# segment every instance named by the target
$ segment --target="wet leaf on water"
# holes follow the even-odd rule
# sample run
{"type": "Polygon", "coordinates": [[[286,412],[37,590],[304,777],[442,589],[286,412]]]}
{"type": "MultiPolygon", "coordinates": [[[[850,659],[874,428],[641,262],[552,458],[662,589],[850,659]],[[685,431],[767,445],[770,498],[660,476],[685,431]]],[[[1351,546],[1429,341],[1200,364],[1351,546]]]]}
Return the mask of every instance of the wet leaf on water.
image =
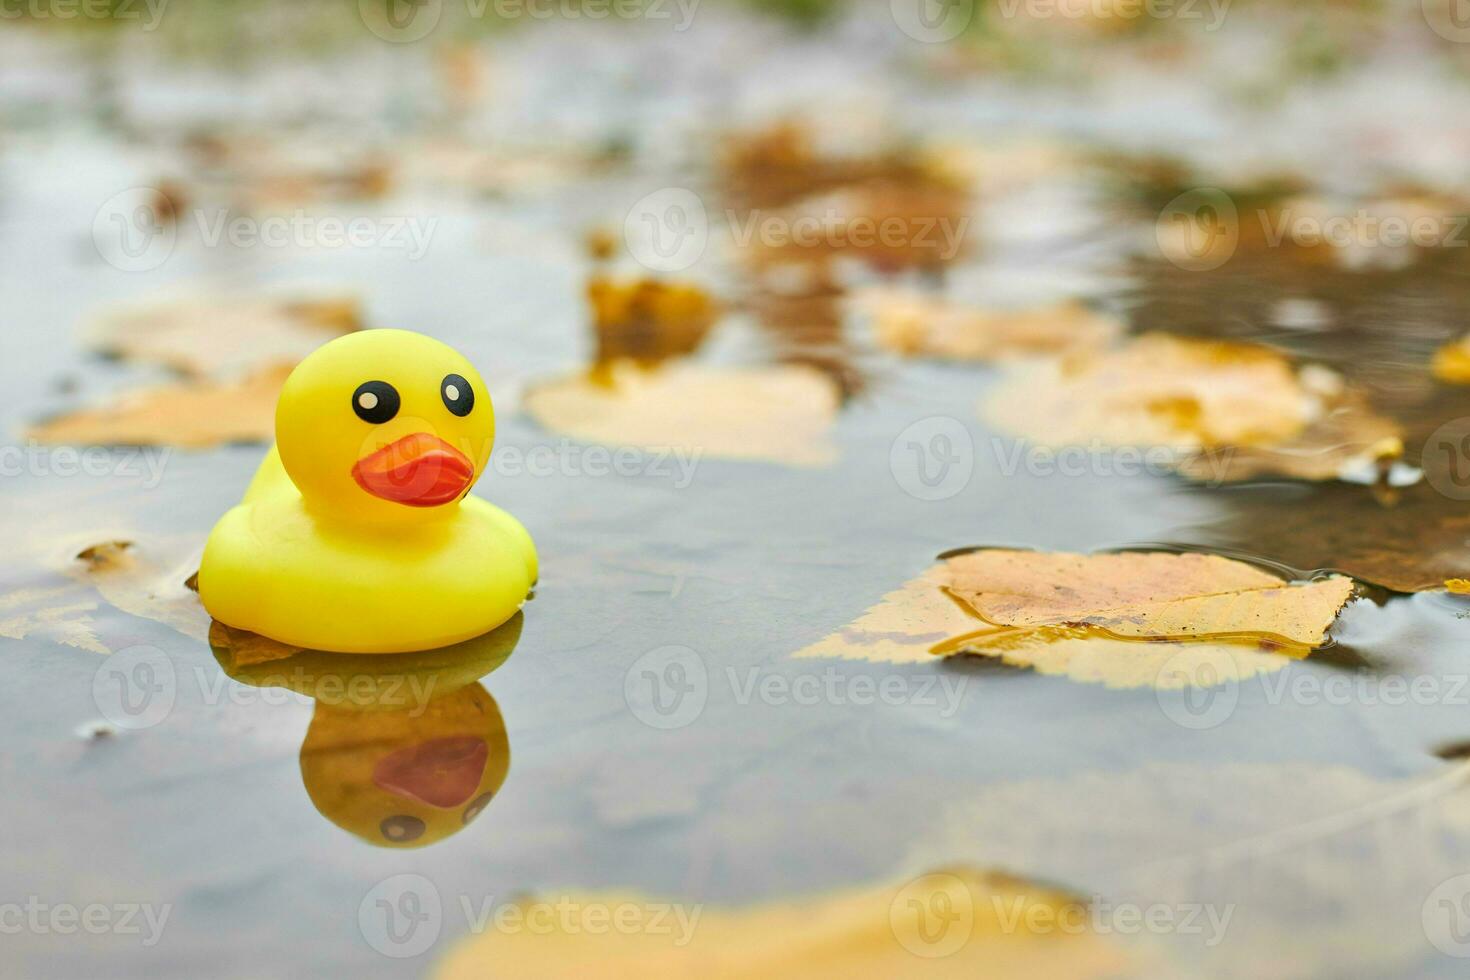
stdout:
{"type": "Polygon", "coordinates": [[[1076,355],[1022,365],[982,403],[983,416],[1000,428],[1051,446],[1158,447],[1167,451],[1184,476],[1215,482],[1241,480],[1266,473],[1311,480],[1341,478],[1379,460],[1402,453],[1396,424],[1378,415],[1334,372],[1314,365],[1298,369],[1277,352],[1249,344],[1147,334],[1097,355],[1076,355]]]}
{"type": "Polygon", "coordinates": [[[1143,955],[1091,929],[1086,900],[1059,889],[1000,872],[944,867],[914,878],[743,907],[713,907],[653,899],[633,892],[603,892],[523,898],[517,904],[524,922],[546,919],[549,929],[488,930],[453,949],[434,974],[435,980],[467,980],[484,976],[491,965],[499,973],[597,977],[694,976],[733,980],[781,975],[821,977],[951,977],[1024,978],[1054,976],[1074,978],[1111,977],[1138,966],[1143,955]],[[595,922],[609,916],[643,914],[672,906],[666,928],[601,928],[595,922]],[[545,913],[566,904],[573,910],[566,919],[545,913]],[[945,928],[923,917],[945,915],[945,928]]]}
{"type": "Polygon", "coordinates": [[[998,658],[1009,664],[1114,687],[1179,687],[1210,677],[1213,683],[1278,669],[1326,641],[1326,631],[1352,593],[1352,580],[1339,576],[1295,585],[1256,567],[1219,556],[1154,552],[1084,555],[987,549],[953,556],[887,596],[848,627],[796,653],[797,657],[831,657],[892,662],[918,662],[934,655],[974,654],[998,658]]]}
{"type": "Polygon", "coordinates": [[[536,385],[525,394],[524,408],[544,427],[582,441],[610,446],[678,451],[685,460],[706,457],[773,461],[795,466],[825,466],[837,457],[828,434],[839,407],[839,393],[831,381],[818,371],[798,366],[718,368],[677,361],[649,370],[628,361],[618,361],[592,372],[536,385]]]}
{"type": "Polygon", "coordinates": [[[0,596],[0,636],[15,639],[38,637],[86,651],[105,655],[110,652],[98,636],[92,616],[98,605],[95,598],[73,587],[62,586],[49,588],[26,588],[0,596]]]}
{"type": "Polygon", "coordinates": [[[91,347],[122,359],[163,365],[195,377],[234,377],[285,364],[294,365],[315,348],[342,334],[363,328],[358,299],[349,296],[284,299],[214,296],[196,297],[112,310],[95,318],[87,332],[91,347]]]}
{"type": "Polygon", "coordinates": [[[602,363],[625,358],[649,365],[670,357],[690,354],[697,350],[718,317],[718,305],[704,290],[692,284],[649,279],[617,280],[597,275],[589,281],[587,289],[597,341],[597,362],[602,363]]]}
{"type": "Polygon", "coordinates": [[[145,538],[141,544],[126,540],[111,540],[83,548],[67,571],[76,581],[92,587],[111,605],[129,614],[161,623],[195,639],[207,639],[211,620],[187,582],[198,567],[203,541],[188,535],[159,535],[145,538]]]}
{"type": "Polygon", "coordinates": [[[277,366],[264,369],[238,381],[195,380],[166,384],[125,393],[105,407],[85,408],[47,420],[29,429],[29,437],[43,443],[83,445],[168,445],[197,450],[230,443],[263,443],[273,439],[275,404],[291,366],[277,366]]]}
{"type": "Polygon", "coordinates": [[[904,355],[980,361],[1019,357],[1059,355],[1103,348],[1124,332],[1121,322],[1073,301],[1045,307],[1011,311],[972,308],[916,293],[882,289],[857,294],[854,305],[871,317],[878,345],[904,355]]]}
{"type": "Polygon", "coordinates": [[[1187,638],[1247,635],[1267,637],[1285,643],[1315,648],[1325,642],[1327,629],[1352,593],[1352,581],[1340,575],[1297,586],[1257,567],[1216,555],[1162,552],[1126,552],[1089,555],[984,549],[951,557],[946,563],[950,578],[947,588],[988,622],[1003,627],[1090,626],[1122,638],[1187,638]]]}

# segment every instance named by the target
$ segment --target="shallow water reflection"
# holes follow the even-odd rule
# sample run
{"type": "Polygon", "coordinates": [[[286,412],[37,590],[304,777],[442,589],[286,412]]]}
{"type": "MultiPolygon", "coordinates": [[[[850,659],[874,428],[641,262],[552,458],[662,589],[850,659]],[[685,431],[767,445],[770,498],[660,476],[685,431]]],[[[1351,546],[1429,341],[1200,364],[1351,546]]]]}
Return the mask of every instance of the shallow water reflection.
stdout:
{"type": "Polygon", "coordinates": [[[523,618],[519,613],[504,625],[482,636],[450,647],[414,653],[369,656],[296,649],[214,622],[210,645],[221,668],[234,680],[259,688],[281,688],[312,697],[316,705],[299,753],[302,782],[315,808],[330,821],[374,846],[415,848],[430,845],[460,832],[485,810],[507,777],[510,760],[508,736],[497,702],[478,681],[509,659],[520,636],[523,618]]]}

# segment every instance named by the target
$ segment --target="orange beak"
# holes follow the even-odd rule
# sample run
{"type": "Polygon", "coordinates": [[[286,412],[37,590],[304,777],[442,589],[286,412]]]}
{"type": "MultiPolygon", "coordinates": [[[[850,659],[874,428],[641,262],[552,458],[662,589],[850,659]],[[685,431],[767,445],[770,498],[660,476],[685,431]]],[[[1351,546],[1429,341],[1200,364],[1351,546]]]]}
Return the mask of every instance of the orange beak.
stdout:
{"type": "Polygon", "coordinates": [[[366,492],[382,499],[417,507],[438,506],[456,500],[470,487],[475,475],[472,461],[445,441],[429,433],[415,433],[404,437],[359,460],[352,469],[353,478],[366,492]]]}
{"type": "Polygon", "coordinates": [[[374,784],[385,791],[416,800],[441,809],[451,809],[469,801],[480,784],[489,754],[488,744],[480,737],[464,735],[438,738],[398,750],[379,760],[374,767],[372,777],[374,784]]]}

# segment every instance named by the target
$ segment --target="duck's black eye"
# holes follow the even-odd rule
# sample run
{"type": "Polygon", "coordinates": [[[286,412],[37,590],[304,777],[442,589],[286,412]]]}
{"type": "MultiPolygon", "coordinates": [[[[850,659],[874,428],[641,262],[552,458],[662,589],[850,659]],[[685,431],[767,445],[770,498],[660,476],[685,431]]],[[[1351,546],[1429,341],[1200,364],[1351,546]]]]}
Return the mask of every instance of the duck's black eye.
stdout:
{"type": "Polygon", "coordinates": [[[384,838],[393,842],[405,842],[414,840],[423,834],[426,828],[424,821],[414,816],[408,815],[396,815],[384,819],[380,825],[380,831],[384,838]]]}
{"type": "Polygon", "coordinates": [[[373,424],[382,424],[394,418],[400,407],[400,395],[393,386],[383,381],[369,381],[358,386],[353,395],[352,406],[356,415],[364,421],[373,424]]]}
{"type": "Polygon", "coordinates": [[[460,417],[466,416],[472,411],[474,404],[474,393],[468,381],[463,377],[457,374],[450,374],[445,377],[441,383],[441,397],[448,410],[453,414],[460,417]]]}

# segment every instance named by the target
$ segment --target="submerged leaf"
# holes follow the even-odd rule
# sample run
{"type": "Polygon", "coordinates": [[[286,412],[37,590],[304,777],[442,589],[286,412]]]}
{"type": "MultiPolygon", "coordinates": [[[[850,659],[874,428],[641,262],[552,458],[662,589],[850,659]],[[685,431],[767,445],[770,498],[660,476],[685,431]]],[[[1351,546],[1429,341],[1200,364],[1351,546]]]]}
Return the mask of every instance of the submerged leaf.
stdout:
{"type": "Polygon", "coordinates": [[[197,449],[238,442],[267,442],[273,437],[276,400],[291,366],[275,366],[238,381],[190,381],[162,385],[130,392],[106,407],[83,409],[42,422],[29,430],[29,436],[41,442],[86,445],[167,445],[197,449]]]}
{"type": "Polygon", "coordinates": [[[1017,357],[1054,355],[1101,348],[1122,333],[1122,323],[1073,301],[1045,307],[1014,311],[986,310],[961,306],[937,298],[891,290],[874,290],[858,296],[858,305],[872,317],[878,344],[899,354],[979,361],[1017,357]]]}
{"type": "Polygon", "coordinates": [[[23,639],[33,636],[43,637],[64,645],[104,655],[110,652],[98,637],[91,613],[97,609],[97,602],[76,588],[63,586],[50,588],[27,588],[0,596],[0,636],[12,639],[23,639]]]}
{"type": "Polygon", "coordinates": [[[434,975],[437,980],[467,980],[495,974],[593,978],[694,977],[740,980],[774,976],[843,977],[1025,978],[1051,976],[1079,979],[1115,976],[1138,965],[1137,954],[1090,928],[1086,901],[1063,891],[998,872],[946,867],[913,879],[737,908],[713,908],[650,898],[626,891],[524,898],[516,904],[514,922],[545,923],[545,928],[488,929],[454,949],[434,975]],[[605,928],[620,921],[639,922],[642,927],[605,928]]]}
{"type": "Polygon", "coordinates": [[[201,296],[114,310],[95,319],[89,331],[92,347],[123,359],[164,365],[194,376],[224,377],[252,373],[281,364],[295,364],[317,347],[339,335],[361,329],[362,321],[357,299],[347,296],[292,299],[201,296]]]}
{"type": "Polygon", "coordinates": [[[714,457],[778,462],[796,466],[820,466],[836,459],[827,435],[839,407],[839,394],[830,380],[819,372],[798,365],[724,369],[675,362],[650,371],[625,360],[588,374],[542,383],[525,395],[525,408],[544,427],[583,441],[611,446],[678,451],[686,458],[714,457]]]}

